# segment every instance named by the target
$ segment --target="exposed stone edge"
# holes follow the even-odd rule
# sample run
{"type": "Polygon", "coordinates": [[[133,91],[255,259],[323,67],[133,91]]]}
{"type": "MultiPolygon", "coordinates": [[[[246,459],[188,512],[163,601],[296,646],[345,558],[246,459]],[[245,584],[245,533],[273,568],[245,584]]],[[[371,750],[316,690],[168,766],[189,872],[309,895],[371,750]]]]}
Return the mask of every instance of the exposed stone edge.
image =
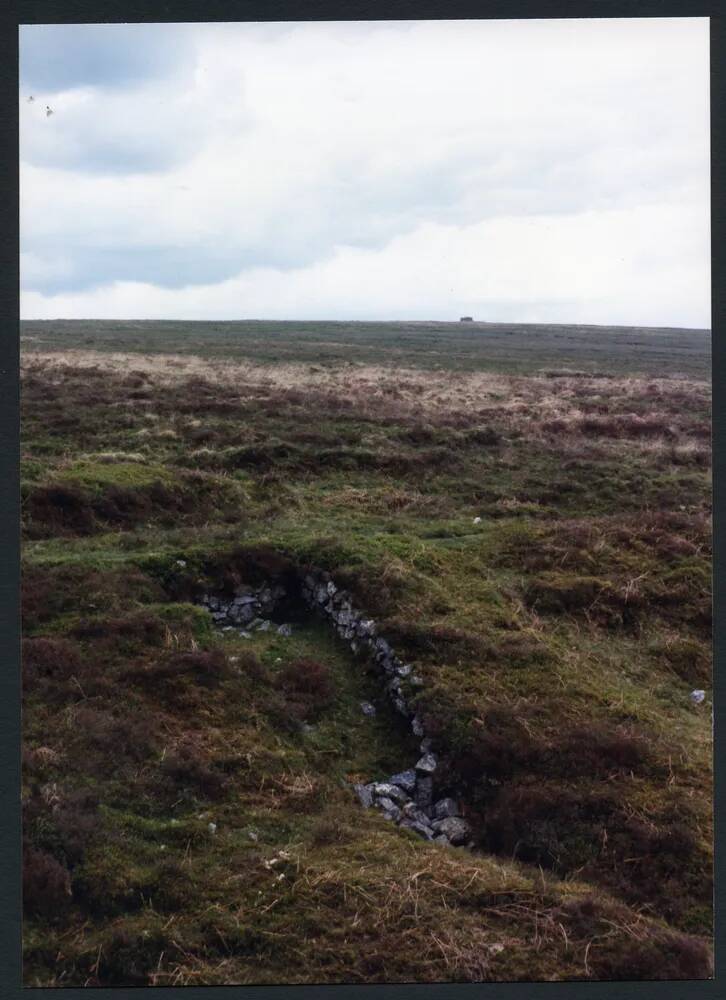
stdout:
{"type": "Polygon", "coordinates": [[[337,586],[328,573],[310,570],[306,573],[301,584],[302,597],[311,608],[329,620],[340,637],[348,643],[353,653],[366,655],[376,663],[384,678],[384,690],[396,711],[408,721],[413,735],[420,739],[419,748],[421,755],[414,766],[391,776],[387,781],[353,785],[354,790],[363,807],[378,806],[388,819],[412,830],[426,839],[457,846],[468,842],[471,833],[468,823],[458,815],[458,807],[452,798],[433,802],[433,777],[438,767],[438,758],[432,751],[432,740],[427,735],[422,721],[409,704],[408,688],[423,688],[424,683],[409,664],[404,663],[385,639],[379,635],[375,621],[354,607],[351,595],[337,586]]]}
{"type": "MultiPolygon", "coordinates": [[[[415,765],[390,776],[387,780],[353,784],[353,790],[362,806],[380,808],[386,818],[430,841],[451,846],[471,845],[469,824],[460,816],[456,802],[450,798],[433,801],[433,781],[439,762],[422,722],[409,703],[408,690],[424,687],[424,682],[397,655],[386,639],[379,635],[375,621],[355,608],[350,594],[337,586],[327,572],[309,569],[301,578],[300,589],[302,598],[313,611],[329,621],[341,639],[348,643],[354,654],[366,656],[376,664],[382,676],[384,690],[397,713],[406,719],[414,736],[419,739],[420,756],[415,765]]],[[[268,618],[279,601],[287,595],[285,588],[277,583],[265,583],[256,588],[240,587],[231,598],[206,593],[200,602],[210,611],[216,627],[223,630],[238,629],[241,635],[249,635],[246,629],[269,629],[272,624],[268,618]]],[[[277,630],[280,634],[290,635],[290,625],[280,625],[277,630]]]]}

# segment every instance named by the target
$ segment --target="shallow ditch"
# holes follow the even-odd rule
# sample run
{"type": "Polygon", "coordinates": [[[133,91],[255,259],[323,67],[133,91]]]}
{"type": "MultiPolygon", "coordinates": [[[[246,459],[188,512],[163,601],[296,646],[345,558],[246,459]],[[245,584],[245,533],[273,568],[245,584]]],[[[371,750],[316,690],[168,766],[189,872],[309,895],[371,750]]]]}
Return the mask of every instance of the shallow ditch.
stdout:
{"type": "MultiPolygon", "coordinates": [[[[425,683],[379,633],[376,622],[354,606],[352,595],[337,586],[329,574],[318,570],[309,570],[299,575],[288,573],[279,580],[270,580],[254,586],[244,585],[201,595],[200,603],[210,612],[218,631],[250,639],[256,631],[276,632],[281,636],[289,636],[313,617],[326,623],[353,654],[356,668],[373,673],[380,698],[389,703],[391,723],[398,731],[392,734],[398,742],[411,742],[414,749],[410,759],[401,761],[401,767],[395,773],[371,777],[369,781],[352,783],[351,788],[363,808],[379,808],[388,821],[412,831],[426,840],[442,845],[473,847],[471,827],[461,814],[460,804],[452,795],[436,798],[436,781],[439,761],[432,742],[412,703],[425,683]]],[[[372,702],[364,701],[359,705],[364,715],[374,716],[378,713],[372,702]]]]}

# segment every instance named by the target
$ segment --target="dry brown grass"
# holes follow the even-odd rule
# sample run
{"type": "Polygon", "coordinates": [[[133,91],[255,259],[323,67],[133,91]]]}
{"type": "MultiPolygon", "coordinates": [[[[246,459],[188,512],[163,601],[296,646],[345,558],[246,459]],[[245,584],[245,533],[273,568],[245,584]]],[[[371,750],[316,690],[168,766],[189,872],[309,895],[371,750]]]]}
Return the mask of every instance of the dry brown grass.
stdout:
{"type": "Polygon", "coordinates": [[[249,362],[209,360],[195,356],[153,355],[85,350],[68,350],[60,352],[34,352],[23,356],[22,367],[28,373],[41,369],[46,373],[57,372],[56,384],[61,385],[64,369],[80,369],[107,370],[121,376],[133,370],[142,372],[158,385],[171,385],[194,377],[210,381],[220,388],[227,387],[238,393],[247,386],[272,390],[317,389],[349,393],[362,405],[368,397],[372,406],[384,401],[389,405],[396,404],[402,408],[465,411],[472,403],[495,402],[499,396],[508,398],[505,408],[512,409],[515,405],[511,398],[512,383],[524,380],[490,373],[465,374],[424,372],[366,365],[316,368],[303,364],[282,363],[273,365],[262,365],[249,362]]]}
{"type": "Polygon", "coordinates": [[[249,362],[210,360],[195,356],[151,355],[71,349],[62,352],[35,352],[24,355],[22,366],[25,373],[42,372],[52,384],[62,385],[64,371],[83,369],[108,371],[120,376],[143,377],[157,388],[171,387],[190,380],[202,380],[236,400],[273,398],[275,403],[313,400],[367,417],[411,420],[418,418],[454,428],[485,422],[506,428],[506,432],[544,439],[555,436],[560,447],[581,448],[584,440],[606,449],[625,440],[629,446],[651,451],[678,448],[685,454],[708,450],[710,429],[703,421],[693,426],[693,413],[709,411],[709,383],[692,380],[639,378],[614,378],[595,380],[581,374],[553,379],[544,375],[525,377],[490,373],[426,372],[366,365],[326,367],[287,363],[265,365],[249,362]],[[645,413],[641,412],[644,400],[651,404],[645,413]]]}

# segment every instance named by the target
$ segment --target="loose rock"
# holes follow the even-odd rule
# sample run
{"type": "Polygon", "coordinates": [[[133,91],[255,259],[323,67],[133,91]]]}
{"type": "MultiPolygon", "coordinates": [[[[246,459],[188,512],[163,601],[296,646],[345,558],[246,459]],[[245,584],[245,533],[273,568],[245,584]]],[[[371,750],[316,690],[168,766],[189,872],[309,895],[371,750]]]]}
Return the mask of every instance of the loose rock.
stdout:
{"type": "Polygon", "coordinates": [[[448,817],[444,819],[436,821],[432,824],[435,832],[444,834],[453,845],[464,844],[470,836],[471,830],[468,823],[459,817],[448,817]]]}
{"type": "Polygon", "coordinates": [[[390,779],[391,783],[400,787],[409,794],[414,790],[416,783],[416,772],[412,769],[408,769],[408,770],[392,775],[390,779]]]}
{"type": "Polygon", "coordinates": [[[416,771],[425,774],[432,774],[436,769],[438,761],[436,757],[433,753],[429,752],[423,755],[416,763],[416,771]]]}
{"type": "Polygon", "coordinates": [[[414,716],[411,723],[411,729],[414,735],[418,737],[424,737],[424,729],[422,724],[418,716],[414,716]]]}
{"type": "Polygon", "coordinates": [[[393,820],[397,822],[401,819],[402,813],[398,806],[390,799],[384,797],[379,800],[379,806],[383,809],[385,817],[393,820]]]}
{"type": "Polygon", "coordinates": [[[374,800],[373,791],[371,787],[362,783],[358,783],[353,786],[358,798],[364,808],[370,808],[373,804],[374,800]]]}
{"type": "Polygon", "coordinates": [[[418,834],[427,840],[432,840],[434,835],[430,826],[420,822],[404,818],[400,821],[400,826],[406,828],[410,829],[418,834]]]}
{"type": "Polygon", "coordinates": [[[440,800],[435,803],[433,812],[435,819],[440,820],[449,817],[454,817],[459,815],[459,810],[454,799],[448,797],[440,800]]]}
{"type": "Polygon", "coordinates": [[[407,802],[402,807],[402,812],[405,817],[410,820],[428,826],[432,826],[431,821],[427,814],[422,810],[413,802],[407,802]]]}
{"type": "Polygon", "coordinates": [[[409,797],[404,790],[395,784],[381,782],[373,784],[373,790],[376,796],[382,799],[385,798],[392,800],[397,803],[402,803],[408,801],[409,797]]]}

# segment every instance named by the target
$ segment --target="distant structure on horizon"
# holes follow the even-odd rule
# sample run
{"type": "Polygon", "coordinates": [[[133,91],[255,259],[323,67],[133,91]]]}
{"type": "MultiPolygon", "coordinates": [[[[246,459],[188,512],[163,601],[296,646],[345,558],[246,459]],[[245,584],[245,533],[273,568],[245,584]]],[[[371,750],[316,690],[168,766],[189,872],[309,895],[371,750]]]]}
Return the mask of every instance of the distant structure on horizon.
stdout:
{"type": "Polygon", "coordinates": [[[473,322],[473,317],[469,316],[464,316],[460,317],[460,322],[473,322]]]}

